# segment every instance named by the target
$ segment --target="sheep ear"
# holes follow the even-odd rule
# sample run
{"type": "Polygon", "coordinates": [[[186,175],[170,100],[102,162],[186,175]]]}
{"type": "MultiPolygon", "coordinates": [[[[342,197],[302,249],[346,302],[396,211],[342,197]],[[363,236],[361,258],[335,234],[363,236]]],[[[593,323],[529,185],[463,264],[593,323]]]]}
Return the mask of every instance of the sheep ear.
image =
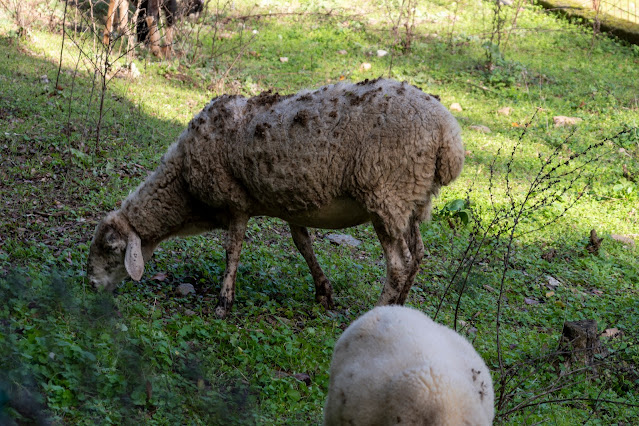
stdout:
{"type": "Polygon", "coordinates": [[[129,234],[125,257],[125,269],[134,281],[139,281],[143,275],[144,269],[144,262],[141,247],[141,241],[139,237],[134,231],[129,234]]]}

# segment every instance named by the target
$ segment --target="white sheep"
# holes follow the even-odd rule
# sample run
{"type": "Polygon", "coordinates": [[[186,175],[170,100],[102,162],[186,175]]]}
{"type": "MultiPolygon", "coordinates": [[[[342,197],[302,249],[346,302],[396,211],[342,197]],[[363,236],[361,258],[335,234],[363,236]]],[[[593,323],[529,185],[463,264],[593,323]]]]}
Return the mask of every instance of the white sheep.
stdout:
{"type": "Polygon", "coordinates": [[[375,308],[353,322],[342,335],[336,344],[330,369],[330,383],[324,413],[324,424],[328,426],[339,425],[390,425],[394,424],[419,425],[491,425],[494,417],[494,397],[492,380],[488,368],[469,342],[451,329],[436,323],[420,311],[400,306],[384,306],[375,308]]]}
{"type": "Polygon", "coordinates": [[[425,252],[418,224],[430,217],[431,197],[460,174],[465,159],[459,126],[453,116],[435,98],[408,84],[379,79],[355,84],[342,83],[285,97],[267,92],[253,98],[225,95],[211,101],[195,118],[163,157],[160,166],[122,204],[120,209],[107,215],[97,226],[89,253],[88,276],[94,287],[112,289],[127,276],[140,281],[145,263],[160,242],[173,236],[195,234],[218,228],[227,229],[227,264],[216,314],[223,318],[229,311],[234,299],[236,272],[248,218],[261,215],[277,217],[288,222],[294,242],[309,266],[315,285],[316,300],[329,309],[333,304],[331,286],[314,255],[306,226],[334,229],[348,227],[371,221],[383,247],[387,266],[387,279],[377,304],[404,304],[425,252]]]}

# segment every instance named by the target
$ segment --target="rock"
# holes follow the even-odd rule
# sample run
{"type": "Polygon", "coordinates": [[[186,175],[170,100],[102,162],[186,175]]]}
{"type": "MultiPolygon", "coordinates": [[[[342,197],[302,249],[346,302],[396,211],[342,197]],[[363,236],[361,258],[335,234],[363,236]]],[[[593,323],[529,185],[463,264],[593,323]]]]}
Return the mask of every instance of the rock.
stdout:
{"type": "Polygon", "coordinates": [[[469,126],[469,129],[477,131],[483,133],[489,133],[492,131],[487,126],[481,125],[471,125],[473,126],[469,126]]]}
{"type": "Polygon", "coordinates": [[[509,116],[512,112],[513,109],[510,107],[502,107],[504,108],[500,108],[497,112],[502,115],[509,116]]]}
{"type": "Polygon", "coordinates": [[[346,55],[348,52],[345,50],[339,50],[337,53],[341,55],[346,55]]]}
{"type": "Polygon", "coordinates": [[[191,293],[195,293],[194,285],[186,283],[185,284],[181,284],[176,288],[176,292],[183,296],[186,296],[191,293]]]}
{"type": "Polygon", "coordinates": [[[326,238],[331,242],[338,245],[346,246],[357,247],[361,245],[361,241],[349,235],[343,234],[329,234],[326,238]]]}
{"type": "Polygon", "coordinates": [[[359,69],[361,71],[366,71],[371,69],[372,67],[373,66],[369,63],[362,63],[359,69]]]}
{"type": "Polygon", "coordinates": [[[387,55],[388,53],[388,51],[380,49],[378,51],[377,49],[377,53],[376,51],[378,57],[383,57],[387,55]]]}
{"type": "Polygon", "coordinates": [[[458,103],[454,103],[449,106],[450,111],[461,112],[462,110],[462,108],[460,104],[458,103]]]}
{"type": "Polygon", "coordinates": [[[196,312],[192,311],[194,310],[186,309],[184,312],[185,315],[188,316],[192,316],[196,315],[196,312]]]}
{"type": "Polygon", "coordinates": [[[288,57],[281,57],[279,58],[280,62],[284,63],[288,62],[289,58],[288,60],[288,57]]]}
{"type": "Polygon", "coordinates": [[[577,124],[582,121],[584,121],[580,118],[576,117],[558,116],[555,116],[554,115],[553,120],[555,127],[558,127],[573,126],[577,124]]]}
{"type": "Polygon", "coordinates": [[[548,284],[547,284],[550,289],[554,289],[560,286],[561,282],[553,277],[551,276],[546,276],[546,277],[548,284]]]}
{"type": "Polygon", "coordinates": [[[530,305],[539,305],[540,303],[539,301],[531,298],[527,298],[527,296],[524,300],[525,304],[530,305]]]}
{"type": "Polygon", "coordinates": [[[635,241],[632,237],[625,235],[611,234],[611,238],[616,241],[620,242],[629,247],[634,248],[635,246],[635,241]]]}

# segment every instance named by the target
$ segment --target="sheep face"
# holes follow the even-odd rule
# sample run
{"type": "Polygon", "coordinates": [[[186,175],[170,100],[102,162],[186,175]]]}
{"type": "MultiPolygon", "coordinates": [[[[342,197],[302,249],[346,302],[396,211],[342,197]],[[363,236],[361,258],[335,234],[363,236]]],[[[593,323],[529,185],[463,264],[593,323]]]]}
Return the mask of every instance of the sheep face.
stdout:
{"type": "Polygon", "coordinates": [[[87,269],[87,275],[92,286],[97,289],[103,289],[112,292],[120,281],[130,276],[136,281],[141,278],[144,266],[142,258],[140,239],[125,221],[116,212],[109,214],[97,227],[90,248],[87,269]]]}

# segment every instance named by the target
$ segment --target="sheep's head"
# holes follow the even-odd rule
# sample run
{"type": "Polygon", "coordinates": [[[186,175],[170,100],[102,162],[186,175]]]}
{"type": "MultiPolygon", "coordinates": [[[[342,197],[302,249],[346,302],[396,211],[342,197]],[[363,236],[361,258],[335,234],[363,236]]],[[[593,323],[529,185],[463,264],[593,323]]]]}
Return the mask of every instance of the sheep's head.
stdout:
{"type": "Polygon", "coordinates": [[[109,214],[98,224],[90,248],[87,269],[87,275],[91,284],[97,289],[104,289],[108,291],[113,291],[119,282],[128,276],[137,281],[141,279],[144,269],[144,263],[140,239],[124,217],[117,211],[109,214]]]}

